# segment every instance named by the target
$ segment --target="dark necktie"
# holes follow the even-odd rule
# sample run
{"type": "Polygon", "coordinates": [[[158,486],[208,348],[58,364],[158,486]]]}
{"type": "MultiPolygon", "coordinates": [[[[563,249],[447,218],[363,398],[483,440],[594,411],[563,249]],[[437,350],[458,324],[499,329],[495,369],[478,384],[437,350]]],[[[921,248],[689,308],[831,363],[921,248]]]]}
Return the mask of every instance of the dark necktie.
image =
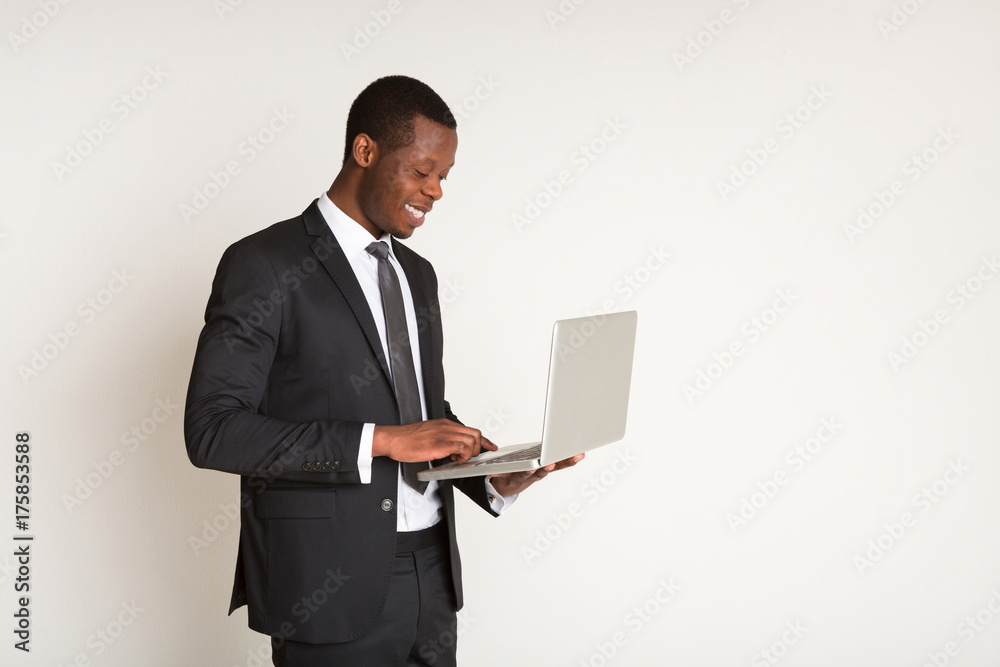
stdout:
{"type": "MultiPolygon", "coordinates": [[[[368,245],[366,250],[378,260],[378,278],[384,313],[393,387],[400,413],[400,424],[409,424],[422,420],[419,392],[407,328],[402,295],[398,277],[388,258],[389,248],[385,242],[377,241],[368,245]]],[[[417,473],[428,467],[426,462],[403,462],[402,467],[403,477],[407,484],[420,493],[424,493],[428,484],[417,479],[417,473]]]]}

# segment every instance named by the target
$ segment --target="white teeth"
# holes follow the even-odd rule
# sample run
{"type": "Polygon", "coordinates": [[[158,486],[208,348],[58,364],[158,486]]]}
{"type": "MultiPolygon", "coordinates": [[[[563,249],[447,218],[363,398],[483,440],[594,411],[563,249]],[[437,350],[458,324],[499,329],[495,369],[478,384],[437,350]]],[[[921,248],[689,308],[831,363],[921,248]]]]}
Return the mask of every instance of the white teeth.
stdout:
{"type": "Polygon", "coordinates": [[[424,212],[420,211],[409,205],[404,205],[405,209],[415,216],[418,220],[424,216],[424,212]]]}

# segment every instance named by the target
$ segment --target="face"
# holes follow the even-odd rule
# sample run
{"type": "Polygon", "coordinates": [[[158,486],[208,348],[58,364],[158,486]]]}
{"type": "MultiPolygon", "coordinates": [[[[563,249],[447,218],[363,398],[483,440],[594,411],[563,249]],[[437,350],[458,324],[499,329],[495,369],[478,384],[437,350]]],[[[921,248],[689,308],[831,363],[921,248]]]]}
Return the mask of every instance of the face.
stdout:
{"type": "Polygon", "coordinates": [[[364,219],[362,225],[377,238],[384,231],[397,238],[406,239],[423,223],[435,202],[443,196],[442,184],[454,163],[458,143],[456,131],[429,120],[421,115],[414,118],[415,139],[412,144],[385,155],[380,155],[376,144],[369,163],[365,169],[357,195],[359,205],[364,219]]]}

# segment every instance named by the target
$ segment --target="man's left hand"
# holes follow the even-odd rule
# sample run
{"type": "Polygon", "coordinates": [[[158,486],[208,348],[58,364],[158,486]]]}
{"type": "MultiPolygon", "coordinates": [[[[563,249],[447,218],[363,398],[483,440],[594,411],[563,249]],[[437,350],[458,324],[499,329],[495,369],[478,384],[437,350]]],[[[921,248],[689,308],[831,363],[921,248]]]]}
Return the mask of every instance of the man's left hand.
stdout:
{"type": "Polygon", "coordinates": [[[549,473],[572,466],[584,459],[585,454],[581,453],[570,458],[534,470],[494,475],[490,477],[490,482],[495,490],[502,496],[508,496],[522,492],[531,485],[547,476],[549,473]]]}

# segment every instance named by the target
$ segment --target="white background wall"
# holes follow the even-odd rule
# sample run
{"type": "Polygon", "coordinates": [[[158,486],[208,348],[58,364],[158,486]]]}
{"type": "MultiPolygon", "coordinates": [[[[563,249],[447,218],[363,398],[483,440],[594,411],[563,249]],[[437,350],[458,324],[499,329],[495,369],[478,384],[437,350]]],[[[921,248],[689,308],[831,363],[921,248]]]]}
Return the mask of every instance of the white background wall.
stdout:
{"type": "Polygon", "coordinates": [[[0,497],[7,516],[0,532],[0,663],[20,665],[254,665],[267,660],[267,639],[246,629],[246,609],[226,618],[239,527],[226,516],[237,500],[237,478],[191,467],[183,448],[181,405],[212,276],[226,245],[273,222],[296,215],[329,186],[340,164],[348,105],[366,84],[383,74],[406,73],[430,83],[460,116],[460,150],[444,199],[409,244],[434,262],[444,290],[449,397],[458,414],[504,445],[538,438],[551,321],[609,308],[639,310],[639,335],[627,439],[529,491],[501,521],[460,503],[467,597],[459,654],[465,665],[923,665],[996,666],[1000,650],[998,390],[998,93],[1000,5],[987,0],[941,2],[742,0],[651,2],[288,2],[185,0],[162,2],[19,0],[2,4],[0,266],[4,311],[0,497]],[[14,437],[31,433],[32,654],[14,651],[14,437]],[[268,143],[251,155],[245,143],[253,135],[268,143]],[[212,180],[232,160],[236,176],[212,180]]]}

